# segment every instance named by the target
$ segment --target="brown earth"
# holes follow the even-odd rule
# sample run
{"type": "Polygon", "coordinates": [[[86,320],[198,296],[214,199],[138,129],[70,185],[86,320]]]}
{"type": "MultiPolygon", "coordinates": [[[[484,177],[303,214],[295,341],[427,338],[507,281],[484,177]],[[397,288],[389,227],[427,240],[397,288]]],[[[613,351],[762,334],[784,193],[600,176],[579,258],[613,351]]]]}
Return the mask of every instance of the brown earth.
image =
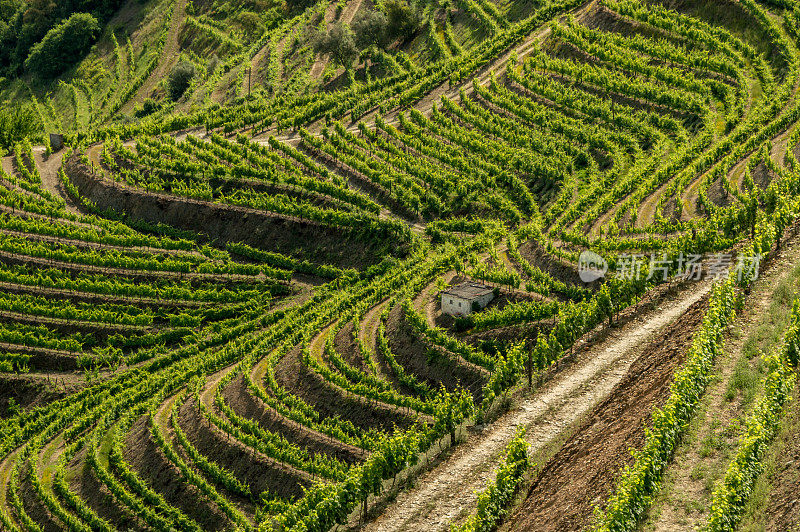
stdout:
{"type": "Polygon", "coordinates": [[[179,420],[180,426],[194,446],[209,460],[229,470],[255,494],[265,491],[282,498],[295,499],[303,494],[303,489],[310,486],[311,479],[309,475],[285,464],[257,454],[250,448],[215,427],[200,414],[192,401],[187,401],[180,409],[179,420]]]}
{"type": "Polygon", "coordinates": [[[353,336],[354,332],[354,327],[352,322],[348,322],[345,326],[338,330],[334,337],[334,347],[336,351],[342,358],[346,362],[353,367],[367,374],[370,370],[365,361],[353,336]]]}
{"type": "Polygon", "coordinates": [[[665,204],[662,210],[662,215],[668,220],[676,222],[680,220],[680,216],[678,213],[678,201],[676,197],[671,197],[665,204]]]}
{"type": "Polygon", "coordinates": [[[569,285],[586,286],[581,280],[577,270],[574,265],[567,263],[548,253],[535,240],[531,240],[522,244],[519,248],[520,255],[532,265],[539,268],[550,275],[555,279],[559,280],[569,285]]]}
{"type": "Polygon", "coordinates": [[[64,152],[62,151],[47,156],[45,151],[37,147],[33,151],[35,164],[38,168],[42,183],[42,188],[56,196],[64,199],[67,211],[76,214],[81,214],[83,211],[80,205],[75,202],[67,193],[59,177],[59,169],[61,168],[64,152]]]}
{"type": "Polygon", "coordinates": [[[38,495],[28,479],[28,474],[30,469],[27,465],[21,468],[19,486],[21,502],[25,511],[32,520],[41,528],[42,532],[59,532],[63,530],[59,520],[52,516],[38,495]]]}
{"type": "Polygon", "coordinates": [[[146,526],[127,506],[120,504],[116,501],[106,485],[98,480],[92,468],[85,460],[86,450],[82,449],[73,459],[68,469],[67,476],[73,478],[69,483],[69,488],[89,506],[100,517],[108,522],[118,530],[131,530],[147,528],[146,526]]]}
{"type": "Polygon", "coordinates": [[[751,176],[756,186],[763,190],[765,190],[776,177],[774,173],[762,162],[755,166],[751,172],[751,176]]]}
{"type": "Polygon", "coordinates": [[[360,336],[368,349],[371,349],[375,362],[378,375],[384,378],[391,383],[394,389],[405,395],[414,396],[419,395],[414,390],[400,382],[391,366],[378,347],[378,330],[381,313],[389,303],[389,301],[384,301],[365,314],[360,325],[360,336]]]}
{"type": "MultiPolygon", "coordinates": [[[[18,406],[25,410],[49,404],[69,395],[73,394],[84,387],[81,383],[75,381],[75,375],[39,375],[35,374],[19,375],[4,373],[0,375],[0,419],[7,417],[8,407],[12,398],[18,406]]],[[[83,378],[83,374],[78,374],[79,378],[83,378]]]]}
{"type": "Polygon", "coordinates": [[[203,530],[229,530],[230,522],[217,506],[203,495],[196,486],[186,481],[178,469],[163,453],[161,449],[155,442],[146,416],[142,416],[133,424],[126,437],[123,454],[131,469],[155,491],[162,495],[168,504],[181,510],[186,516],[199,524],[203,530]]]}
{"type": "Polygon", "coordinates": [[[21,345],[4,343],[0,342],[0,351],[8,353],[21,354],[29,357],[27,364],[30,369],[36,370],[62,372],[67,371],[73,371],[78,369],[78,361],[79,353],[36,347],[32,347],[21,345]]]}
{"type": "Polygon", "coordinates": [[[389,346],[397,361],[401,365],[409,372],[435,389],[441,384],[449,390],[453,390],[459,387],[463,387],[471,393],[475,401],[479,404],[481,400],[483,388],[486,382],[486,377],[481,369],[452,354],[433,349],[422,339],[417,336],[405,319],[402,306],[396,305],[390,312],[387,320],[386,331],[389,346]]]}
{"type": "Polygon", "coordinates": [[[467,334],[458,338],[468,344],[476,347],[486,342],[505,345],[520,341],[525,341],[529,346],[536,341],[540,332],[547,332],[552,328],[553,320],[543,320],[508,326],[495,328],[467,334]]]}
{"type": "Polygon", "coordinates": [[[510,520],[509,530],[568,531],[582,530],[591,523],[594,506],[607,499],[615,485],[618,471],[633,460],[629,448],[639,448],[644,442],[644,429],[649,426],[654,405],[661,405],[668,396],[674,370],[682,361],[693,334],[702,321],[707,303],[707,296],[688,309],[679,320],[671,324],[663,333],[642,348],[642,355],[636,360],[608,398],[595,407],[581,426],[544,468],[531,487],[522,506],[510,520]]]}
{"type": "Polygon", "coordinates": [[[220,242],[235,241],[295,256],[299,258],[324,260],[341,267],[358,267],[368,263],[377,262],[384,253],[398,251],[396,244],[390,242],[376,245],[375,249],[367,247],[358,239],[339,228],[325,226],[297,218],[241,207],[214,203],[164,194],[151,193],[102,178],[83,165],[76,154],[65,165],[66,172],[81,195],[93,201],[101,209],[111,209],[125,214],[132,219],[171,225],[180,229],[201,231],[211,240],[220,242]]]}
{"type": "Polygon", "coordinates": [[[303,363],[300,357],[300,349],[296,348],[282,357],[275,369],[275,377],[279,385],[311,405],[319,412],[321,419],[338,416],[353,423],[358,428],[393,431],[395,426],[407,429],[415,422],[413,416],[401,414],[398,409],[385,407],[360,397],[347,393],[323,379],[303,363]]]}
{"type": "Polygon", "coordinates": [[[728,177],[723,175],[713,182],[708,188],[707,193],[709,200],[714,204],[721,207],[726,207],[732,204],[735,198],[724,188],[722,180],[728,177]]]}
{"type": "Polygon", "coordinates": [[[249,392],[244,379],[241,375],[234,378],[232,382],[223,390],[222,395],[226,402],[236,413],[244,418],[257,422],[263,429],[281,434],[290,442],[307,449],[312,453],[323,453],[348,463],[353,464],[365,458],[366,454],[363,450],[346,444],[322,434],[309,429],[286,418],[265,404],[249,392]]]}

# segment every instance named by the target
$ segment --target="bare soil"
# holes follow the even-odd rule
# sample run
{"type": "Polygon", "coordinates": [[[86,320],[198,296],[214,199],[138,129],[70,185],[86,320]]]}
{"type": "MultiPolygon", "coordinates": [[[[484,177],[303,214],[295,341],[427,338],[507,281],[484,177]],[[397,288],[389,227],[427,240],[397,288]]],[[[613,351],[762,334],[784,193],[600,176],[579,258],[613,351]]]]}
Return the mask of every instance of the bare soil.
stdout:
{"type": "Polygon", "coordinates": [[[82,374],[77,375],[48,375],[30,374],[18,375],[3,373],[0,376],[0,419],[7,417],[9,404],[12,399],[16,404],[25,410],[49,404],[69,395],[73,394],[83,388],[83,384],[74,377],[84,378],[82,374]]]}
{"type": "Polygon", "coordinates": [[[732,204],[735,198],[723,187],[723,180],[728,178],[722,175],[709,186],[707,193],[709,200],[716,205],[722,207],[726,207],[732,204]]]}
{"type": "Polygon", "coordinates": [[[108,180],[96,175],[74,156],[67,162],[66,171],[81,195],[95,202],[100,209],[112,209],[136,220],[142,220],[152,223],[164,223],[183,229],[197,231],[218,242],[234,241],[246,243],[258,247],[268,246],[270,250],[291,255],[301,259],[319,260],[343,267],[359,267],[377,262],[386,254],[403,254],[396,242],[376,243],[373,247],[365,246],[360,239],[342,232],[340,228],[329,227],[306,220],[258,210],[197,200],[164,194],[151,193],[108,180]]]}
{"type": "Polygon", "coordinates": [[[361,354],[358,345],[353,337],[354,329],[353,323],[349,322],[343,327],[338,330],[334,337],[334,347],[336,351],[348,364],[357,369],[366,373],[370,371],[364,358],[361,354]]]}
{"type": "Polygon", "coordinates": [[[284,355],[275,368],[275,377],[279,384],[314,407],[320,414],[321,418],[338,416],[353,423],[356,427],[393,431],[395,427],[408,428],[413,424],[415,418],[403,414],[396,409],[385,408],[346,393],[342,390],[335,387],[310,370],[300,359],[300,349],[296,348],[284,355]]]}
{"type": "Polygon", "coordinates": [[[387,321],[386,332],[390,350],[395,356],[398,363],[419,379],[425,381],[435,389],[441,384],[451,391],[461,386],[471,393],[476,403],[480,403],[482,396],[482,389],[486,382],[486,375],[477,367],[452,354],[433,349],[422,339],[417,336],[405,319],[402,307],[398,304],[390,311],[387,321]]]}
{"type": "Polygon", "coordinates": [[[99,516],[111,524],[118,530],[126,530],[143,529],[147,526],[125,506],[118,503],[113,496],[106,485],[98,480],[92,468],[85,460],[86,450],[82,449],[73,459],[68,468],[67,478],[73,479],[69,482],[70,489],[88,505],[99,516]]]}
{"type": "Polygon", "coordinates": [[[252,493],[258,494],[264,491],[286,499],[294,499],[301,496],[304,488],[310,486],[311,476],[285,464],[267,458],[257,453],[237,440],[231,438],[229,434],[222,432],[204,419],[192,402],[188,400],[180,409],[179,420],[180,426],[191,442],[206,458],[231,471],[239,480],[248,485],[252,493]]]}
{"type": "Polygon", "coordinates": [[[386,359],[378,348],[377,341],[378,328],[380,316],[384,309],[390,302],[384,301],[366,313],[360,324],[360,333],[362,340],[368,348],[372,350],[373,355],[378,374],[382,377],[391,382],[393,387],[401,393],[411,396],[417,396],[416,392],[400,382],[386,359]]]}
{"type": "Polygon", "coordinates": [[[57,197],[63,198],[65,202],[67,211],[81,215],[82,211],[80,207],[66,191],[58,176],[59,169],[61,168],[64,152],[62,151],[47,156],[44,150],[38,147],[33,149],[34,157],[34,161],[39,171],[42,182],[42,188],[46,190],[57,197]]]}
{"type": "Polygon", "coordinates": [[[751,176],[754,182],[761,190],[765,190],[776,177],[774,173],[763,163],[759,163],[751,172],[751,176]]]}
{"type": "Polygon", "coordinates": [[[546,465],[529,490],[525,502],[510,521],[509,530],[523,529],[542,531],[572,531],[585,529],[591,522],[594,506],[606,500],[622,467],[632,462],[630,448],[638,448],[644,443],[645,429],[650,423],[654,406],[660,406],[667,397],[675,368],[683,361],[688,346],[705,313],[708,298],[704,297],[694,303],[661,333],[639,348],[641,353],[608,397],[593,409],[585,422],[546,465]]]}
{"type": "Polygon", "coordinates": [[[222,395],[226,402],[238,415],[256,422],[265,430],[279,433],[290,442],[306,448],[312,453],[322,453],[352,464],[364,459],[366,454],[363,450],[346,444],[309,429],[284,417],[261,401],[250,393],[242,376],[237,376],[223,391],[222,395]]]}
{"type": "Polygon", "coordinates": [[[11,175],[15,174],[14,163],[14,156],[7,156],[0,158],[0,167],[6,174],[11,175]]]}
{"type": "Polygon", "coordinates": [[[63,530],[59,520],[52,516],[38,495],[28,479],[29,466],[25,466],[21,469],[19,486],[20,492],[20,497],[25,511],[32,520],[40,527],[43,532],[58,532],[63,530]]]}
{"type": "Polygon", "coordinates": [[[208,499],[192,484],[186,481],[175,465],[165,457],[160,448],[153,439],[146,416],[142,416],[133,425],[127,435],[123,451],[125,459],[133,470],[153,489],[164,497],[168,504],[179,509],[188,517],[196,522],[205,530],[230,530],[230,522],[218,507],[208,499]]]}
{"type": "Polygon", "coordinates": [[[532,265],[539,268],[556,279],[571,285],[585,286],[579,276],[577,269],[571,264],[558,259],[545,251],[536,241],[531,240],[522,244],[519,249],[519,254],[532,265]]]}
{"type": "Polygon", "coordinates": [[[38,347],[32,347],[15,344],[11,344],[0,342],[0,350],[9,353],[21,354],[29,356],[27,364],[31,370],[35,370],[53,372],[58,372],[73,371],[78,369],[78,360],[79,354],[67,351],[63,351],[38,347]]]}

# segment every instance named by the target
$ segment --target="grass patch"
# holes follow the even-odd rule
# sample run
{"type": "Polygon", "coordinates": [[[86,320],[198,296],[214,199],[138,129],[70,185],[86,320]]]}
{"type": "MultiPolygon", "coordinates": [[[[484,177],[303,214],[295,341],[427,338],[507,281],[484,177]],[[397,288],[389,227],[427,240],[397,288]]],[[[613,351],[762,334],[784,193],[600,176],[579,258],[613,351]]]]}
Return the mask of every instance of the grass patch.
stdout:
{"type": "Polygon", "coordinates": [[[761,376],[761,372],[751,364],[747,357],[741,357],[737,362],[732,376],[729,382],[724,396],[726,401],[730,402],[740,396],[743,407],[750,404],[758,393],[761,376]]]}
{"type": "Polygon", "coordinates": [[[715,419],[712,423],[711,429],[708,435],[702,440],[700,449],[698,454],[702,458],[710,457],[725,449],[727,445],[725,439],[725,435],[723,431],[717,431],[720,425],[720,421],[715,419]]]}
{"type": "Polygon", "coordinates": [[[786,460],[787,451],[790,451],[800,429],[800,406],[797,387],[787,413],[784,417],[777,436],[763,460],[764,470],[755,483],[738,529],[741,532],[761,532],[765,530],[769,522],[768,510],[776,472],[783,467],[786,460]]]}

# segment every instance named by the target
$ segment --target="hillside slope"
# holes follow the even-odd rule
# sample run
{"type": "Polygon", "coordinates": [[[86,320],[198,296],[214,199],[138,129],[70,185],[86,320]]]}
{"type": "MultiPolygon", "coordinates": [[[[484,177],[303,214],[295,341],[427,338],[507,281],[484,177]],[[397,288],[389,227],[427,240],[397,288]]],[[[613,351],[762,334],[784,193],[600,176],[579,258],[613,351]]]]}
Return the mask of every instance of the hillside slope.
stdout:
{"type": "MultiPolygon", "coordinates": [[[[679,521],[669,501],[649,508],[661,485],[688,485],[693,475],[672,455],[702,403],[728,412],[711,380],[717,368],[726,380],[736,373],[724,330],[737,324],[734,311],[751,300],[765,307],[772,280],[783,279],[790,263],[776,260],[784,246],[796,247],[800,198],[800,99],[800,3],[747,0],[584,0],[413,2],[272,3],[266,0],[216,1],[151,0],[126,3],[111,15],[93,49],[58,80],[46,83],[25,71],[2,83],[0,97],[34,107],[47,132],[66,132],[63,149],[40,145],[36,136],[10,143],[0,176],[0,528],[11,530],[328,530],[337,525],[374,530],[472,528],[633,530],[643,520],[679,521]],[[509,440],[522,440],[537,464],[479,495],[471,493],[493,479],[509,440]],[[465,282],[485,284],[493,299],[484,309],[477,300],[455,316],[444,314],[438,299],[445,289],[465,282]],[[585,272],[588,252],[604,275],[592,281],[585,272]],[[763,263],[772,268],[760,282],[755,279],[763,263]]],[[[696,525],[739,520],[747,497],[727,500],[723,488],[695,498],[705,511],[691,517],[696,525]]],[[[779,354],[769,360],[770,390],[792,390],[792,344],[776,332],[762,346],[779,354]]],[[[715,458],[732,491],[739,466],[757,473],[772,433],[764,430],[743,465],[723,455],[715,458]]],[[[754,427],[779,425],[781,409],[747,410],[754,427]]],[[[783,507],[780,522],[794,522],[783,507]]]]}

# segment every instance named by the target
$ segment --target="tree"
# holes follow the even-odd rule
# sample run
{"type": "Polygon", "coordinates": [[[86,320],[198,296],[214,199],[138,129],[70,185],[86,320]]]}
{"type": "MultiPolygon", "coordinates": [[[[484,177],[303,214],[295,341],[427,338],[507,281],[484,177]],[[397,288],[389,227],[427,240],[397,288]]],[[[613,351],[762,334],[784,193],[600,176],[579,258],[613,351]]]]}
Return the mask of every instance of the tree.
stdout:
{"type": "Polygon", "coordinates": [[[244,31],[248,37],[253,38],[262,35],[265,29],[263,20],[258,14],[251,11],[245,11],[236,16],[235,21],[244,31]]]}
{"type": "Polygon", "coordinates": [[[353,21],[352,28],[355,35],[355,41],[357,46],[362,49],[374,46],[381,48],[385,47],[388,43],[388,20],[385,14],[379,11],[368,11],[363,13],[353,21]]]}
{"type": "Polygon", "coordinates": [[[387,33],[390,40],[404,40],[410,37],[421,27],[423,20],[420,11],[415,3],[410,4],[403,0],[387,0],[384,4],[388,25],[387,28],[387,33]]]}
{"type": "MultiPolygon", "coordinates": [[[[88,13],[102,23],[110,19],[125,0],[0,0],[0,75],[15,76],[22,70],[25,61],[34,46],[42,41],[49,31],[76,13],[88,13]]],[[[83,57],[70,57],[69,65],[83,57]]]]}
{"type": "Polygon", "coordinates": [[[188,61],[182,61],[175,66],[170,72],[167,84],[167,91],[171,100],[176,101],[180,99],[186,91],[196,74],[196,69],[194,64],[188,61]]]}
{"type": "Polygon", "coordinates": [[[84,57],[98,37],[100,32],[100,25],[96,18],[86,13],[76,13],[60,24],[51,29],[40,42],[34,45],[24,63],[24,67],[27,72],[33,73],[43,78],[52,78],[61,74],[64,70],[84,57]]]}
{"type": "Polygon", "coordinates": [[[41,131],[41,124],[39,118],[31,107],[27,106],[3,104],[0,108],[0,152],[4,149],[10,149],[17,142],[26,137],[32,136],[41,131]]]}
{"type": "Polygon", "coordinates": [[[347,25],[339,23],[331,25],[327,33],[320,33],[315,40],[314,45],[315,52],[329,54],[332,60],[339,65],[349,68],[358,55],[358,48],[356,47],[354,34],[347,25]]]}

